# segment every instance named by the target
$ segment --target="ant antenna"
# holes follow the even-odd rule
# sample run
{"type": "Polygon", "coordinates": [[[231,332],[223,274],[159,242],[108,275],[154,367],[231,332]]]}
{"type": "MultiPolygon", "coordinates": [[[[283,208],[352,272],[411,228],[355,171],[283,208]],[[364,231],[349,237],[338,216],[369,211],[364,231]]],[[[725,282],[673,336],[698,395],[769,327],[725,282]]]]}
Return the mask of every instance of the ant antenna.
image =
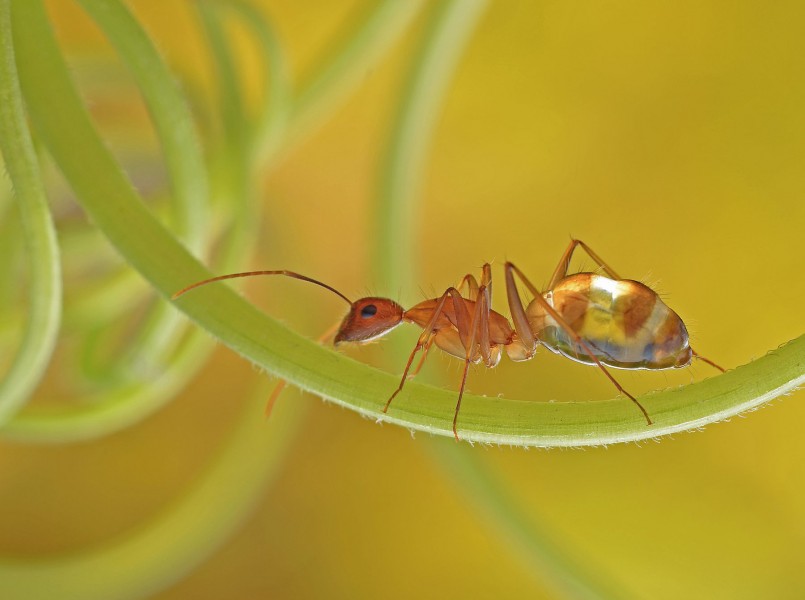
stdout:
{"type": "Polygon", "coordinates": [[[309,282],[315,284],[331,291],[339,296],[352,306],[353,303],[346,296],[332,287],[324,283],[306,276],[287,270],[262,270],[260,271],[253,271],[236,273],[218,276],[194,283],[175,293],[171,298],[174,300],[191,290],[197,287],[210,283],[228,279],[265,275],[281,275],[309,282]]]}

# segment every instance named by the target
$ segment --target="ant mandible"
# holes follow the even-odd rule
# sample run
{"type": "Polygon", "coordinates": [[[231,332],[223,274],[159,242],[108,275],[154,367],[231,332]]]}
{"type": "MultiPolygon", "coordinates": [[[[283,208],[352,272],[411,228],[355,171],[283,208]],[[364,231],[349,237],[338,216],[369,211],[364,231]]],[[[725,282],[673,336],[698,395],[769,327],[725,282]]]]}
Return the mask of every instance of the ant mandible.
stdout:
{"type": "MultiPolygon", "coordinates": [[[[463,360],[464,364],[452,428],[455,438],[459,440],[457,422],[470,363],[482,363],[490,369],[498,364],[504,350],[512,361],[531,360],[539,345],[573,360],[598,367],[611,382],[639,408],[649,425],[653,423],[643,405],[621,386],[607,368],[659,370],[689,366],[694,356],[722,371],[720,366],[692,350],[684,323],[651,288],[637,281],[621,278],[584,241],[573,239],[562,256],[545,291],[541,293],[512,262],[506,262],[503,269],[512,324],[501,314],[491,309],[492,281],[490,264],[483,265],[480,285],[472,274],[466,275],[456,287],[449,287],[440,297],[426,300],[407,310],[393,300],[380,297],[365,297],[353,302],[334,288],[317,280],[288,270],[256,271],[228,274],[197,282],[174,294],[174,299],[199,286],[227,279],[263,275],[282,275],[316,284],[335,293],[351,306],[335,335],[335,345],[345,342],[363,343],[383,336],[403,322],[414,323],[423,329],[409,357],[399,385],[386,402],[382,413],[387,412],[392,401],[403,388],[417,353],[421,351],[420,360],[411,377],[419,372],[432,345],[463,360]],[[589,272],[567,274],[573,253],[580,245],[606,275],[589,272]],[[515,274],[535,298],[524,308],[515,282],[515,274]]],[[[269,407],[280,390],[281,385],[272,396],[269,407]]]]}

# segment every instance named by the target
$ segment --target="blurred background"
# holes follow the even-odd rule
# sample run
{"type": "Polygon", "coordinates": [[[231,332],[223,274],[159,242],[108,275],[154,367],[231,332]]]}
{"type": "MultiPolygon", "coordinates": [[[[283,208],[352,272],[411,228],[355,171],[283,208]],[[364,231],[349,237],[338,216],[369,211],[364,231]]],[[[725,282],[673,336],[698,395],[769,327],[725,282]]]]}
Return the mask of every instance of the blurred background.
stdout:
{"type": "MultiPolygon", "coordinates": [[[[501,264],[512,259],[539,285],[547,282],[571,235],[585,240],[621,275],[651,284],[688,324],[695,349],[729,369],[748,362],[804,333],[805,153],[805,6],[795,2],[465,3],[464,16],[452,3],[290,2],[255,0],[248,5],[274,29],[295,91],[308,82],[375,17],[387,47],[358,51],[356,75],[290,135],[260,154],[250,192],[257,227],[230,270],[288,268],[323,280],[352,297],[369,293],[393,297],[407,306],[434,295],[490,260],[497,280],[495,307],[506,314],[501,264]],[[434,121],[421,141],[424,160],[411,165],[410,253],[401,272],[388,273],[376,257],[396,228],[377,213],[417,69],[445,54],[421,58],[436,21],[447,13],[464,20],[446,77],[434,82],[434,121]]],[[[668,440],[581,450],[533,450],[461,445],[372,421],[289,388],[268,423],[259,418],[272,381],[225,347],[217,346],[178,368],[180,383],[153,399],[142,385],[137,401],[153,407],[123,425],[86,433],[7,436],[0,442],[0,557],[24,569],[44,562],[119,565],[120,572],[65,567],[65,577],[110,579],[107,597],[224,598],[583,597],[567,580],[582,582],[592,597],[657,598],[803,598],[805,465],[800,428],[802,391],[751,414],[668,440]],[[131,542],[165,571],[140,587],[114,586],[137,561],[126,550],[131,542]],[[468,482],[449,457],[465,451],[488,478],[468,482]],[[496,495],[496,510],[477,486],[496,495]]],[[[67,186],[43,154],[64,254],[66,324],[48,375],[24,415],[118,399],[121,383],[114,366],[152,302],[149,290],[88,225],[67,186]]],[[[144,197],[159,211],[170,191],[160,147],[133,79],[102,32],[76,3],[56,0],[46,4],[55,32],[101,133],[144,197]]],[[[164,56],[196,117],[213,177],[213,215],[227,214],[215,175],[225,143],[219,116],[222,90],[196,3],[138,0],[127,4],[164,56]]],[[[530,362],[470,371],[469,391],[537,401],[611,398],[614,390],[599,372],[542,351],[530,362]]],[[[240,285],[251,301],[295,330],[314,339],[343,313],[339,300],[295,282],[261,280],[240,285]]],[[[262,51],[247,18],[222,3],[204,4],[230,45],[247,107],[255,110],[266,97],[262,51]]],[[[23,295],[10,283],[25,263],[10,210],[3,217],[3,354],[12,353],[23,295]]],[[[419,332],[407,326],[380,343],[342,351],[398,374],[419,332]]],[[[706,364],[675,372],[617,372],[620,383],[635,393],[674,386],[716,375],[706,364]]],[[[420,378],[435,385],[457,388],[461,363],[434,351],[420,378]]],[[[224,244],[232,231],[221,225],[216,244],[224,244]]],[[[583,257],[573,266],[592,268],[583,257]]]]}

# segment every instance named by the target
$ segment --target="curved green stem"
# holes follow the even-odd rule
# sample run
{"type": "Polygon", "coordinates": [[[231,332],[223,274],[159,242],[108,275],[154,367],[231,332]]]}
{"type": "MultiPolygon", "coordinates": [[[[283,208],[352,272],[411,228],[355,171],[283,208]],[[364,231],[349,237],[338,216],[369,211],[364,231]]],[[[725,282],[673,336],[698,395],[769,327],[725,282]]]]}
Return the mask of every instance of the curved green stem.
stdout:
{"type": "Polygon", "coordinates": [[[145,101],[162,147],[172,187],[173,227],[177,234],[196,255],[203,250],[207,223],[207,177],[201,146],[189,108],[179,90],[174,78],[146,33],[124,5],[116,0],[78,0],[82,7],[102,29],[133,75],[145,101]]]}
{"type": "Polygon", "coordinates": [[[217,87],[220,93],[220,99],[222,119],[227,142],[225,152],[235,152],[238,156],[238,162],[243,163],[248,150],[249,122],[235,63],[233,58],[216,9],[209,1],[198,2],[197,10],[212,52],[212,56],[216,69],[216,74],[221,83],[217,87]]]}
{"type": "Polygon", "coordinates": [[[401,36],[425,4],[422,0],[384,0],[356,29],[344,35],[345,43],[325,53],[327,59],[301,87],[300,91],[295,95],[287,133],[283,141],[282,150],[286,153],[320,123],[332,108],[347,97],[348,93],[361,82],[371,68],[401,36]]]}
{"type": "MultiPolygon", "coordinates": [[[[192,252],[198,255],[203,251],[207,218],[207,175],[198,138],[189,109],[167,67],[149,38],[125,6],[114,0],[79,0],[81,5],[102,29],[131,71],[144,98],[162,146],[172,186],[172,227],[192,252]]],[[[163,368],[184,326],[178,314],[167,304],[161,302],[153,307],[144,325],[135,336],[126,355],[121,362],[132,376],[149,380],[163,368]]]]}
{"type": "Polygon", "coordinates": [[[10,0],[1,0],[0,5],[0,147],[14,188],[22,219],[23,235],[28,252],[28,268],[30,275],[30,308],[23,340],[10,369],[0,384],[0,423],[5,422],[23,405],[43,375],[55,345],[61,318],[61,281],[58,244],[43,186],[39,167],[25,117],[15,61],[10,14],[10,0]]]}
{"type": "Polygon", "coordinates": [[[256,40],[260,47],[263,65],[264,97],[251,137],[251,147],[255,163],[259,165],[264,163],[277,152],[283,134],[287,126],[292,109],[289,65],[276,31],[268,19],[250,3],[239,0],[229,0],[224,6],[232,10],[254,33],[256,40]]]}
{"type": "Polygon", "coordinates": [[[158,410],[177,395],[209,357],[212,350],[209,337],[202,331],[198,330],[193,332],[183,341],[172,360],[170,367],[147,384],[139,382],[118,385],[111,391],[107,390],[88,398],[78,407],[69,406],[65,408],[31,409],[18,414],[0,429],[0,436],[6,439],[29,443],[60,444],[94,439],[126,428],[141,421],[158,410]]]}
{"type": "Polygon", "coordinates": [[[300,425],[306,411],[302,403],[281,403],[272,415],[272,423],[267,425],[261,411],[266,398],[263,385],[244,406],[241,419],[222,450],[201,477],[183,497],[140,528],[96,547],[48,558],[19,560],[0,559],[0,585],[4,600],[49,600],[57,596],[60,600],[117,600],[147,598],[179,580],[210,556],[233,532],[251,512],[269,481],[278,471],[285,453],[300,425]]]}
{"type": "MultiPolygon", "coordinates": [[[[20,79],[32,119],[61,169],[74,188],[82,205],[127,260],[167,298],[189,283],[211,276],[147,210],[98,138],[71,83],[46,20],[40,0],[30,0],[14,5],[14,28],[19,57],[28,67],[20,79]],[[71,150],[77,143],[84,149],[80,158],[71,150]],[[53,97],[61,98],[59,104],[47,101],[53,97]]],[[[748,410],[796,388],[805,378],[805,335],[751,363],[720,376],[681,388],[647,395],[640,398],[656,422],[649,428],[628,397],[594,402],[530,402],[466,395],[458,428],[464,440],[532,446],[581,446],[640,440],[696,428],[748,410]]],[[[225,285],[204,287],[182,297],[177,304],[186,314],[228,346],[256,364],[299,387],[364,414],[412,428],[450,436],[456,393],[411,382],[384,418],[381,411],[390,391],[398,384],[398,377],[363,365],[298,335],[254,308],[225,285]]]]}
{"type": "MultiPolygon", "coordinates": [[[[181,344],[179,336],[168,336],[164,328],[155,327],[160,314],[175,310],[166,303],[149,323],[144,334],[149,341],[148,347],[162,355],[170,350],[175,343],[180,349],[172,353],[167,364],[155,371],[151,361],[136,361],[143,348],[137,344],[137,351],[129,356],[135,381],[102,391],[80,405],[58,409],[34,410],[16,416],[2,431],[3,437],[27,442],[50,443],[62,443],[83,440],[104,435],[131,425],[151,414],[172,398],[195,374],[203,365],[212,348],[210,338],[197,329],[181,344]]],[[[236,158],[246,153],[242,148],[238,153],[227,153],[224,168],[226,173],[227,189],[236,207],[233,218],[233,233],[228,236],[221,252],[220,266],[228,270],[252,247],[257,231],[258,220],[252,214],[257,203],[251,202],[251,162],[236,158]]],[[[214,51],[223,55],[217,58],[219,65],[231,65],[226,43],[221,37],[214,51]]],[[[49,68],[54,73],[64,67],[54,43],[52,48],[54,52],[49,68]]],[[[105,149],[102,153],[107,169],[123,173],[105,149]]],[[[233,72],[219,73],[224,81],[237,81],[233,72]]],[[[90,122],[84,120],[84,131],[91,130],[94,137],[99,141],[90,122]]],[[[123,176],[116,180],[129,188],[126,193],[133,191],[127,179],[123,176]]],[[[172,152],[177,149],[167,140],[165,152],[172,152]]],[[[160,110],[161,103],[155,103],[152,110],[160,110]]],[[[121,34],[125,36],[132,33],[124,29],[121,34]]],[[[126,27],[139,27],[129,22],[126,27]]],[[[157,55],[151,54],[151,58],[159,60],[157,55]]],[[[131,231],[129,235],[136,236],[136,231],[131,231]]],[[[236,122],[229,125],[240,127],[236,122]]],[[[88,189],[91,182],[85,181],[88,189]]],[[[137,211],[142,203],[137,202],[137,211]]],[[[230,94],[227,98],[238,97],[230,94]]]]}
{"type": "Polygon", "coordinates": [[[380,191],[376,256],[375,275],[384,278],[389,290],[409,287],[413,280],[412,265],[417,262],[413,250],[418,246],[413,236],[417,219],[417,198],[427,156],[427,152],[443,99],[467,39],[486,5],[484,0],[454,2],[444,1],[433,6],[434,13],[427,22],[424,40],[413,58],[412,69],[405,84],[397,115],[393,116],[394,129],[391,134],[392,143],[382,176],[380,191]]]}

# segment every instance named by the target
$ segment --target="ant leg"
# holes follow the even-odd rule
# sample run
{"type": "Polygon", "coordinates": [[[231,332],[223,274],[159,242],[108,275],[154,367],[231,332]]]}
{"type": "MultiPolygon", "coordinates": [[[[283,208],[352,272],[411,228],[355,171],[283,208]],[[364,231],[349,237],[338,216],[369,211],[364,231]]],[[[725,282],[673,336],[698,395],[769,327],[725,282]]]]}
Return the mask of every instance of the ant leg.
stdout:
{"type": "MultiPolygon", "coordinates": [[[[489,263],[485,263],[482,268],[481,286],[485,288],[485,294],[487,298],[487,308],[491,308],[492,282],[492,278],[491,267],[489,263]]],[[[476,297],[480,300],[480,294],[476,297]]]]}
{"type": "MultiPolygon", "coordinates": [[[[280,395],[287,385],[287,381],[280,379],[268,399],[264,413],[266,419],[269,418],[277,399],[280,395]]],[[[336,322],[321,335],[316,341],[319,343],[323,343],[333,336],[336,332],[342,320],[336,322]]]]}
{"type": "Polygon", "coordinates": [[[478,282],[472,274],[466,274],[462,279],[456,287],[460,294],[462,289],[466,284],[467,288],[467,298],[470,299],[474,298],[477,295],[479,287],[478,282]]]}
{"type": "MultiPolygon", "coordinates": [[[[574,331],[566,321],[561,316],[545,299],[536,289],[534,286],[514,264],[507,262],[506,267],[507,284],[510,278],[513,285],[512,272],[516,273],[532,293],[541,306],[568,335],[572,338],[574,342],[580,346],[589,357],[602,371],[616,387],[619,391],[628,397],[636,404],[643,414],[648,424],[651,426],[652,422],[646,410],[638,400],[624,389],[604,366],[595,355],[592,349],[586,341],[574,331]]],[[[522,309],[522,303],[519,308],[522,309]]],[[[517,299],[519,302],[519,295],[517,299]]]]}
{"type": "Polygon", "coordinates": [[[398,387],[389,398],[383,408],[383,413],[387,413],[389,407],[392,401],[403,388],[405,383],[408,378],[408,374],[416,354],[421,349],[422,349],[433,335],[433,331],[427,328],[420,336],[416,344],[409,357],[399,385],[398,387]]]}
{"type": "Polygon", "coordinates": [[[489,290],[482,285],[479,289],[474,312],[470,326],[470,334],[468,342],[465,346],[465,356],[464,365],[458,398],[454,414],[453,425],[454,438],[459,441],[457,430],[457,420],[463,396],[470,362],[474,359],[476,340],[480,331],[480,352],[487,366],[491,360],[491,354],[489,344],[489,327],[488,323],[489,311],[489,290]]]}
{"type": "Polygon", "coordinates": [[[389,407],[392,401],[403,388],[408,376],[409,371],[416,354],[425,344],[427,339],[431,337],[433,332],[426,329],[420,336],[414,348],[409,357],[399,385],[398,387],[389,398],[383,408],[383,413],[387,413],[389,407]]]}
{"type": "MultiPolygon", "coordinates": [[[[507,297],[513,324],[517,335],[517,341],[524,349],[524,360],[530,359],[533,355],[536,349],[537,343],[537,339],[532,331],[521,299],[513,276],[513,269],[517,269],[512,263],[506,262],[504,268],[506,284],[507,297]]],[[[540,292],[525,279],[527,285],[534,296],[541,296],[540,292]]]]}
{"type": "Polygon", "coordinates": [[[265,419],[268,419],[272,412],[275,404],[278,398],[287,385],[287,381],[283,379],[280,379],[268,399],[264,412],[265,419]]]}
{"type": "Polygon", "coordinates": [[[691,348],[693,356],[700,360],[710,365],[724,373],[727,371],[720,366],[709,359],[699,354],[691,348]]]}
{"type": "Polygon", "coordinates": [[[423,366],[429,350],[432,344],[435,339],[435,335],[431,335],[426,343],[423,348],[422,354],[418,363],[410,377],[412,378],[416,376],[420,371],[423,366]]]}
{"type": "MultiPolygon", "coordinates": [[[[475,300],[479,297],[479,285],[473,274],[467,274],[456,287],[461,292],[462,288],[467,284],[467,294],[466,299],[475,300]]],[[[487,287],[491,295],[491,268],[489,263],[485,263],[482,268],[481,286],[487,287]]]]}
{"type": "Polygon", "coordinates": [[[443,311],[448,296],[458,296],[460,299],[460,295],[456,289],[451,287],[441,296],[433,314],[421,333],[413,350],[410,355],[400,382],[398,387],[387,401],[383,409],[383,413],[386,413],[392,401],[403,388],[415,356],[418,351],[430,345],[430,339],[437,332],[434,328],[443,311]]]}
{"type": "Polygon", "coordinates": [[[476,300],[476,304],[481,304],[480,325],[479,324],[481,353],[487,367],[492,368],[497,364],[497,360],[493,362],[491,349],[492,345],[490,339],[490,316],[492,300],[492,273],[490,263],[484,263],[482,270],[481,288],[476,300]]]}
{"type": "Polygon", "coordinates": [[[567,276],[567,273],[574,250],[580,245],[599,267],[601,267],[610,278],[617,280],[621,279],[608,264],[603,261],[587,244],[580,240],[572,239],[569,245],[563,254],[552,276],[549,284],[547,288],[549,290],[553,289],[560,280],[567,276]]]}

